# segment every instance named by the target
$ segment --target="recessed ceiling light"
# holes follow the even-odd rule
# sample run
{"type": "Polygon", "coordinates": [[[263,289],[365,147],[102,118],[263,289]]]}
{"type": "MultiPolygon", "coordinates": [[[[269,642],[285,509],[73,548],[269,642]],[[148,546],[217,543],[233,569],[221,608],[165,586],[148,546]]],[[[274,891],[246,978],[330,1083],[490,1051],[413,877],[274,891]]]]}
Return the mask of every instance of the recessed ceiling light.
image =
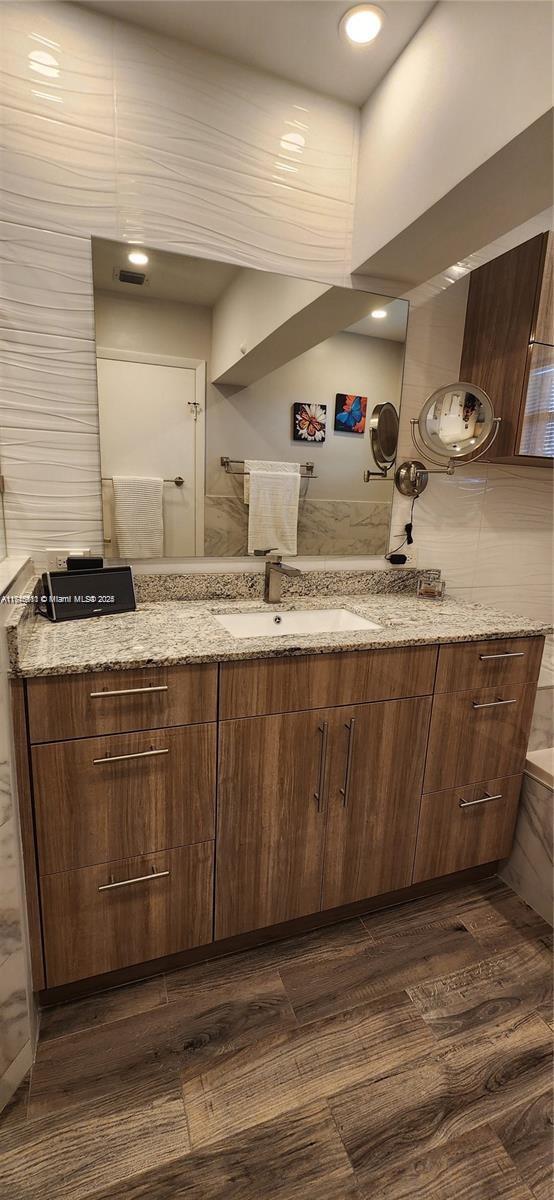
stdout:
{"type": "Polygon", "coordinates": [[[377,319],[381,319],[386,318],[387,314],[386,309],[375,309],[370,314],[372,318],[377,319]]]}
{"type": "Polygon", "coordinates": [[[339,32],[354,45],[367,45],[376,38],[380,31],[384,20],[384,14],[382,10],[374,5],[361,4],[347,11],[339,22],[339,32]]]}
{"type": "Polygon", "coordinates": [[[140,251],[133,251],[128,254],[129,262],[137,266],[142,266],[148,264],[148,256],[144,252],[140,251]]]}

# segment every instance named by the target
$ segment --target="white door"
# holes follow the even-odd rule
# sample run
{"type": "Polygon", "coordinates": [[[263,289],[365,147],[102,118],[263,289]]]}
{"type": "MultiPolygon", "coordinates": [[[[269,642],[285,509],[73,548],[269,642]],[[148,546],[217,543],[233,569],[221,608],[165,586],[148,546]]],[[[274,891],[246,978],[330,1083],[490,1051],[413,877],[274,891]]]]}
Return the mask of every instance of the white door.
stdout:
{"type": "MultiPolygon", "coordinates": [[[[97,361],[101,451],[105,523],[107,510],[114,503],[111,482],[114,476],[152,476],[170,480],[180,475],[184,480],[182,488],[166,481],[163,488],[164,554],[168,557],[187,557],[204,550],[198,543],[202,533],[197,530],[197,496],[203,489],[203,480],[198,480],[199,460],[197,443],[197,370],[193,368],[99,357],[97,361]]],[[[117,546],[112,541],[111,556],[117,556],[117,546]]]]}

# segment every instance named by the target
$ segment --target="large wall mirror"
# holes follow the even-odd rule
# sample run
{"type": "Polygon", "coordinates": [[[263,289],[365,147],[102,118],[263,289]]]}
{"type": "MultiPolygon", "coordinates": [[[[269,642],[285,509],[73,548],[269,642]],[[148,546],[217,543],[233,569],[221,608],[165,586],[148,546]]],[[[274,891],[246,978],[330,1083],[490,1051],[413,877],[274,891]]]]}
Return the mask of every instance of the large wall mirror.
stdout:
{"type": "Polygon", "coordinates": [[[388,547],[394,468],[384,472],[372,453],[371,418],[378,406],[392,405],[399,414],[408,308],[406,301],[147,248],[92,239],[105,555],[109,558],[182,558],[192,556],[241,556],[275,547],[301,556],[384,555],[388,547]]]}

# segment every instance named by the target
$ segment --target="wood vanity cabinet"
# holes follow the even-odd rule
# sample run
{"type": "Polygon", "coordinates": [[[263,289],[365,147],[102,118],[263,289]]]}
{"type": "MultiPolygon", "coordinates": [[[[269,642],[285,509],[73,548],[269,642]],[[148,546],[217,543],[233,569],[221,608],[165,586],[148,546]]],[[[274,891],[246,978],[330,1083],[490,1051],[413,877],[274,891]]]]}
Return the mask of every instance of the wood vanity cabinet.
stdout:
{"type": "Polygon", "coordinates": [[[532,637],[211,664],[32,679],[24,684],[28,721],[18,754],[28,892],[41,914],[32,921],[36,987],[50,989],[127,969],[189,951],[207,955],[207,946],[320,914],[380,897],[409,897],[412,886],[507,857],[512,841],[543,639],[532,637]]]}
{"type": "Polygon", "coordinates": [[[486,458],[491,461],[521,459],[549,465],[554,454],[554,314],[553,281],[554,248],[552,234],[543,233],[481,266],[471,273],[459,378],[483,388],[491,398],[496,416],[501,417],[499,433],[486,458]]]}

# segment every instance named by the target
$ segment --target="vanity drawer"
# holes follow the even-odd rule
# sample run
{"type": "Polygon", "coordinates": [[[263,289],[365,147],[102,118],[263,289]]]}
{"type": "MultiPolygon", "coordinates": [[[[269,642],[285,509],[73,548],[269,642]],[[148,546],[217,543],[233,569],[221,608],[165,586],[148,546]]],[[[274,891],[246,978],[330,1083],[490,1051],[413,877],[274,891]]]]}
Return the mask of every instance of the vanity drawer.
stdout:
{"type": "Polygon", "coordinates": [[[129,857],[214,838],[216,750],[216,724],[209,724],[34,745],[32,755],[39,864],[41,875],[129,857]]]}
{"type": "Polygon", "coordinates": [[[494,779],[463,788],[426,795],[422,798],[413,879],[413,883],[442,876],[507,857],[511,849],[518,809],[522,775],[518,774],[507,778],[494,779]]]}
{"type": "Polygon", "coordinates": [[[344,705],[430,694],[433,690],[437,653],[437,646],[418,646],[379,650],[361,651],[238,662],[222,663],[220,669],[220,719],[225,719],[344,705]]]}
{"type": "Polygon", "coordinates": [[[484,688],[507,684],[518,684],[534,682],[538,679],[544,643],[544,638],[540,637],[502,639],[440,646],[435,689],[439,693],[463,690],[471,687],[484,688]]]}
{"type": "Polygon", "coordinates": [[[30,740],[34,743],[210,721],[217,717],[217,664],[202,664],[189,666],[85,674],[31,679],[27,684],[30,740]]]}
{"type": "Polygon", "coordinates": [[[462,786],[492,777],[504,777],[523,771],[535,696],[535,683],[521,686],[509,686],[434,695],[423,792],[433,792],[462,786]]]}
{"type": "Polygon", "coordinates": [[[206,842],[165,852],[43,877],[41,884],[43,912],[47,987],[54,987],[178,952],[212,942],[213,868],[213,842],[206,842]]]}

